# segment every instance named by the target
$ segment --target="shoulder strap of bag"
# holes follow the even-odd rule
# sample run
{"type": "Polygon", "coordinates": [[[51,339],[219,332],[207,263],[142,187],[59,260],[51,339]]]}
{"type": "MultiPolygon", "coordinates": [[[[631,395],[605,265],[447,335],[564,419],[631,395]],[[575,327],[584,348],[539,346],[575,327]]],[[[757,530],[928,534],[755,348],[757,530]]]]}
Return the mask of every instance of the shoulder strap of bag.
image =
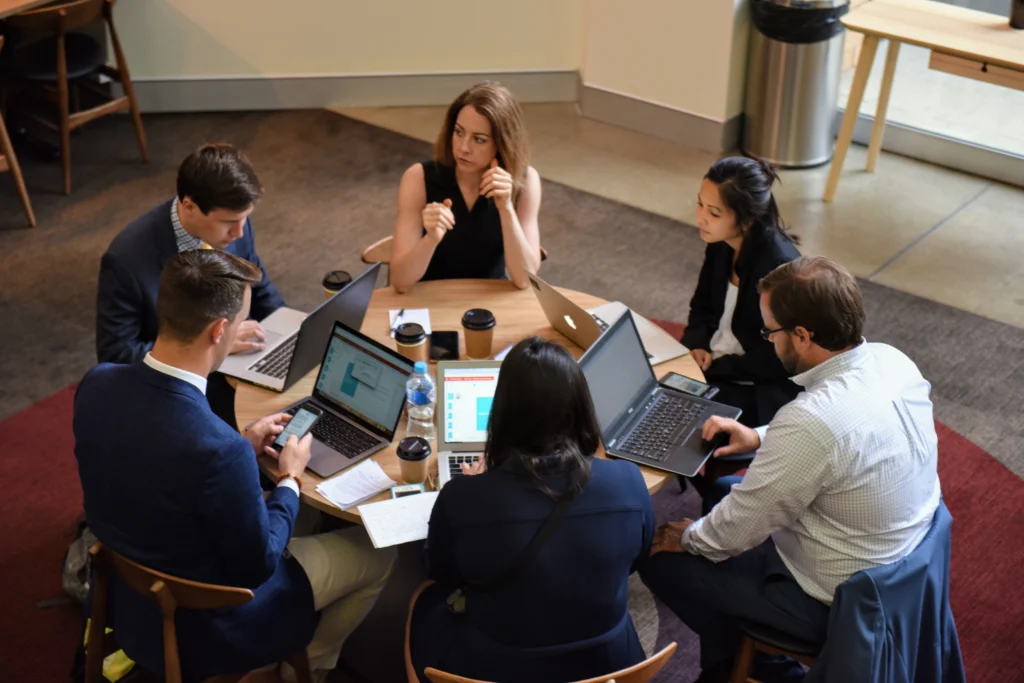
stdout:
{"type": "Polygon", "coordinates": [[[456,590],[445,600],[452,612],[461,613],[465,611],[465,590],[470,589],[474,592],[489,592],[501,587],[517,579],[536,558],[543,547],[550,539],[567,514],[571,503],[571,499],[562,499],[556,505],[534,537],[518,557],[515,563],[502,575],[490,581],[479,583],[468,583],[462,588],[456,590]]]}

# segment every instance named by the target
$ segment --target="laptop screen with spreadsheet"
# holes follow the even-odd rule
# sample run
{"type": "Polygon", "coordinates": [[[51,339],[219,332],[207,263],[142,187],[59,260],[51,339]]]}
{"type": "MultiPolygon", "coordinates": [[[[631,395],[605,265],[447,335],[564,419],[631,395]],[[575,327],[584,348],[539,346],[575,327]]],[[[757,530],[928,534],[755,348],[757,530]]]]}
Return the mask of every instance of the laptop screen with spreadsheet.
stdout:
{"type": "Polygon", "coordinates": [[[500,362],[492,361],[467,361],[463,362],[446,362],[438,364],[438,438],[440,450],[451,450],[482,449],[486,440],[491,408],[499,378],[500,362]]]}

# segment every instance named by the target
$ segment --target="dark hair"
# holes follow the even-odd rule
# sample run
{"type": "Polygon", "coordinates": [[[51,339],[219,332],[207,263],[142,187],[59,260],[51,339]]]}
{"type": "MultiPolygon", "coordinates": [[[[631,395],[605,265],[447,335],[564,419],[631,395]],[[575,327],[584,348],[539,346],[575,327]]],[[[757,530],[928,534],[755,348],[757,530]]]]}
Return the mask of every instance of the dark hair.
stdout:
{"type": "Polygon", "coordinates": [[[481,115],[487,118],[491,126],[491,136],[495,143],[499,165],[511,175],[513,180],[513,201],[517,201],[525,181],[529,160],[529,146],[521,108],[514,95],[498,82],[485,81],[474,85],[460,94],[450,105],[445,116],[445,120],[434,147],[434,159],[445,166],[454,166],[455,161],[452,149],[452,138],[458,116],[464,107],[471,106],[481,115]]]}
{"type": "Polygon", "coordinates": [[[734,213],[737,224],[743,232],[745,245],[748,237],[767,238],[776,233],[780,234],[789,242],[797,241],[788,231],[782,219],[772,191],[773,184],[777,181],[781,182],[775,169],[767,162],[746,157],[732,156],[714,162],[704,177],[716,185],[723,202],[734,213]]]}
{"type": "Polygon", "coordinates": [[[790,329],[801,326],[811,332],[813,340],[817,345],[830,351],[838,351],[858,344],[862,340],[865,315],[861,291],[855,278],[843,266],[823,257],[803,256],[777,267],[760,281],[758,287],[759,292],[769,294],[769,308],[781,328],[790,329]]]}
{"type": "Polygon", "coordinates": [[[179,200],[189,197],[205,215],[217,208],[233,211],[244,211],[253,205],[261,198],[263,190],[255,171],[246,156],[234,146],[224,143],[203,145],[184,159],[179,168],[177,179],[177,193],[179,200]]]}
{"type": "Polygon", "coordinates": [[[260,283],[263,272],[250,262],[222,251],[209,249],[195,249],[177,254],[168,261],[161,275],[157,299],[158,335],[182,343],[189,343],[195,340],[209,324],[221,318],[233,321],[243,307],[245,288],[260,283]]]}
{"type": "Polygon", "coordinates": [[[485,459],[489,470],[495,469],[511,458],[518,458],[541,490],[555,499],[572,498],[582,491],[590,477],[591,459],[600,444],[600,432],[586,380],[573,356],[563,346],[532,336],[520,342],[511,350],[503,362],[489,420],[485,459]],[[564,492],[555,492],[545,482],[544,476],[558,472],[569,472],[569,486],[564,492]]]}

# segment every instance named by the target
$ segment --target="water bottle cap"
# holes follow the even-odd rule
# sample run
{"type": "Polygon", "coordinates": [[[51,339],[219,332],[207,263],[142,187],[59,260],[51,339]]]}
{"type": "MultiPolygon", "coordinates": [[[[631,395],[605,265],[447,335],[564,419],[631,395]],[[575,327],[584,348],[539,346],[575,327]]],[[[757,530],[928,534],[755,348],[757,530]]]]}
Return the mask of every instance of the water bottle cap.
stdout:
{"type": "Polygon", "coordinates": [[[416,361],[414,365],[414,373],[419,374],[427,374],[427,363],[423,361],[416,361]]]}

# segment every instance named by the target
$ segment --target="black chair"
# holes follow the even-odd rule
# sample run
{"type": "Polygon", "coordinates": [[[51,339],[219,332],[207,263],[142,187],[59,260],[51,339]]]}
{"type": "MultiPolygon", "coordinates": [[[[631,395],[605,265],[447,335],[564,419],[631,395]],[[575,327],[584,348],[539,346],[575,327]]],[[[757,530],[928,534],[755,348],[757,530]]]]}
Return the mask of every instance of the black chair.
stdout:
{"type": "Polygon", "coordinates": [[[71,186],[70,163],[70,132],[94,119],[126,109],[130,110],[143,160],[148,161],[148,152],[139,109],[125,59],[112,17],[114,0],[77,0],[20,13],[7,19],[7,28],[15,43],[2,64],[3,76],[25,86],[41,100],[57,107],[56,118],[47,117],[31,106],[23,113],[39,124],[60,133],[64,192],[69,195],[71,186]],[[109,31],[117,67],[106,66],[103,46],[93,37],[76,31],[96,22],[104,19],[109,31]],[[122,85],[125,95],[112,98],[95,80],[86,78],[93,74],[103,75],[122,85]],[[86,109],[80,105],[83,92],[100,102],[86,109]]]}
{"type": "Polygon", "coordinates": [[[742,621],[741,625],[744,635],[736,659],[730,683],[746,683],[751,669],[756,651],[767,654],[787,656],[809,667],[813,666],[821,648],[766,626],[753,622],[742,621]]]}

